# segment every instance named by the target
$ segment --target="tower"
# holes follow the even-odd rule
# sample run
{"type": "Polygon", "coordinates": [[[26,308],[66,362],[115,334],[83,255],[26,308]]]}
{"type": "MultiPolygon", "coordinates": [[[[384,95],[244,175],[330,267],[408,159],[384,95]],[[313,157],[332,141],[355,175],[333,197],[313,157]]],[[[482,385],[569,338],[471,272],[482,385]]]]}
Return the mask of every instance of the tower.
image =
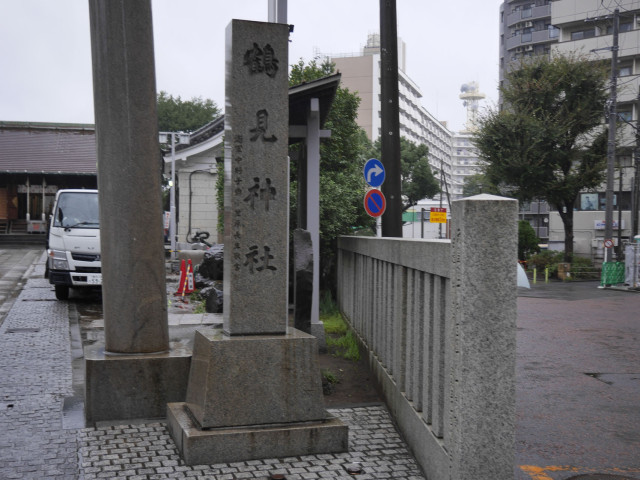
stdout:
{"type": "Polygon", "coordinates": [[[465,127],[468,132],[477,129],[477,121],[479,105],[479,101],[485,98],[485,94],[479,92],[479,87],[477,82],[471,82],[461,85],[461,93],[458,97],[463,100],[463,104],[467,110],[467,119],[465,127]]]}

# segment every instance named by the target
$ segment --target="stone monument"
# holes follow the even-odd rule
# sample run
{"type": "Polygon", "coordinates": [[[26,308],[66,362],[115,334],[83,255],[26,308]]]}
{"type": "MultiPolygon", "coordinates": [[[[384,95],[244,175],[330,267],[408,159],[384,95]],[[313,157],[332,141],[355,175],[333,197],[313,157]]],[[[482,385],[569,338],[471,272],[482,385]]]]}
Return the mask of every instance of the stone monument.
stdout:
{"type": "Polygon", "coordinates": [[[288,25],[233,20],[227,28],[225,140],[225,221],[224,320],[222,329],[197,330],[185,402],[168,404],[168,423],[171,434],[188,465],[222,463],[258,459],[346,451],[348,446],[348,428],[324,410],[320,373],[317,367],[317,342],[315,337],[288,326],[288,178],[288,25]]]}

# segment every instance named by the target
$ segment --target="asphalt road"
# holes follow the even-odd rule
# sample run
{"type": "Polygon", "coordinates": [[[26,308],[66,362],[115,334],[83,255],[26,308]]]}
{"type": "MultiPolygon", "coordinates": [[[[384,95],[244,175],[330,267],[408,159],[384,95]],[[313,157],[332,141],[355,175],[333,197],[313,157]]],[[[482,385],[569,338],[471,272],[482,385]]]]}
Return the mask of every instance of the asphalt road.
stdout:
{"type": "Polygon", "coordinates": [[[593,475],[585,478],[640,478],[640,294],[598,288],[598,282],[535,284],[530,291],[520,289],[518,303],[517,384],[516,479],[546,480],[565,479],[580,475],[593,475]],[[595,474],[617,475],[619,477],[599,477],[595,474]]]}

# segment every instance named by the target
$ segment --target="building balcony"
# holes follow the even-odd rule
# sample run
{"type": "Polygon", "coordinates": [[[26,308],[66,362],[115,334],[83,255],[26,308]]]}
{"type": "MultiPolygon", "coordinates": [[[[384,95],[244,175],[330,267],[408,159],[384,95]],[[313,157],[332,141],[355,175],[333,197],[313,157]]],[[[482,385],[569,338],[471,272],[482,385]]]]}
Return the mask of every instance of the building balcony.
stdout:
{"type": "MultiPolygon", "coordinates": [[[[596,60],[597,59],[605,60],[611,58],[612,35],[602,35],[580,40],[570,40],[570,34],[563,28],[562,35],[563,41],[561,41],[553,47],[556,52],[562,54],[569,54],[573,52],[581,52],[586,53],[596,49],[596,52],[591,53],[590,59],[596,60]]],[[[619,33],[619,42],[620,48],[618,54],[620,59],[636,56],[640,54],[640,30],[633,30],[619,33]]]]}
{"type": "Polygon", "coordinates": [[[532,46],[537,44],[548,43],[557,41],[557,33],[548,29],[512,36],[506,40],[506,48],[508,52],[520,46],[532,46]]]}
{"type": "Polygon", "coordinates": [[[551,5],[545,5],[526,9],[522,9],[518,11],[508,14],[506,18],[507,22],[507,26],[510,27],[516,24],[521,22],[532,21],[545,18],[550,18],[551,14],[551,5]]]}

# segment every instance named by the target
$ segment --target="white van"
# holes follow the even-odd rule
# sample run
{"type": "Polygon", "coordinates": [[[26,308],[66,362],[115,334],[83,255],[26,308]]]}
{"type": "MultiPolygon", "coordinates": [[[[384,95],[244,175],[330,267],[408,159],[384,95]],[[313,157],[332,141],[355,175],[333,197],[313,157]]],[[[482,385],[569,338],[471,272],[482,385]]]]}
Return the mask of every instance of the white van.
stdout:
{"type": "Polygon", "coordinates": [[[47,270],[49,280],[55,287],[56,298],[60,300],[68,300],[70,288],[77,288],[100,287],[102,283],[100,248],[100,232],[97,190],[66,189],[57,192],[54,209],[50,221],[47,244],[48,261],[47,270]]]}

